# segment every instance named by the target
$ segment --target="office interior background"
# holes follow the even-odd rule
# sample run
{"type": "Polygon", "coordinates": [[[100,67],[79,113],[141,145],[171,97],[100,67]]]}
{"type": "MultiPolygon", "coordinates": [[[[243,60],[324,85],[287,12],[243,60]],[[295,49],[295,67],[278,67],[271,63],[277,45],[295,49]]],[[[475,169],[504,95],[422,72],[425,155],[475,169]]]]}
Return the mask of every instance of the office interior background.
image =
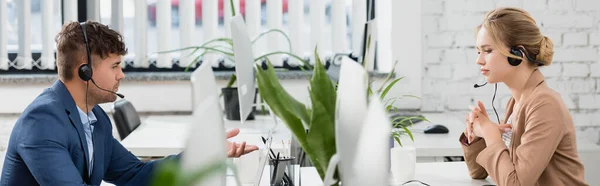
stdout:
{"type": "MultiPolygon", "coordinates": [[[[600,145],[600,0],[377,0],[369,17],[367,15],[367,3],[349,0],[236,0],[239,9],[245,16],[251,38],[256,38],[258,34],[271,28],[281,28],[291,39],[292,53],[309,58],[316,45],[323,58],[332,59],[335,54],[361,53],[364,23],[373,17],[378,24],[376,73],[390,73],[394,62],[398,63],[393,73],[406,77],[389,93],[397,96],[412,95],[421,99],[407,97],[395,103],[402,111],[419,112],[438,112],[464,119],[469,107],[481,99],[492,115],[491,105],[493,86],[474,89],[472,84],[485,82],[479,71],[479,66],[475,62],[477,55],[473,30],[483,19],[484,14],[495,7],[508,6],[520,7],[530,12],[537,22],[543,34],[553,40],[555,52],[552,65],[541,68],[549,86],[560,92],[575,121],[578,139],[600,145]]],[[[213,38],[229,36],[229,26],[225,20],[230,18],[229,1],[216,0],[190,1],[196,9],[193,14],[188,7],[185,17],[177,4],[186,1],[149,0],[0,0],[0,161],[4,160],[5,151],[12,128],[19,115],[31,101],[57,78],[54,62],[54,38],[65,21],[76,21],[84,15],[89,19],[99,21],[122,33],[129,51],[122,66],[127,76],[121,83],[120,90],[133,105],[143,118],[151,115],[188,114],[192,111],[192,94],[188,72],[183,71],[191,59],[180,58],[180,53],[157,54],[157,52],[199,45],[213,38]]],[[[275,66],[288,68],[290,72],[282,72],[283,86],[297,98],[308,101],[307,80],[301,76],[285,75],[293,72],[298,62],[283,55],[272,57],[275,66]]],[[[270,34],[256,41],[253,49],[256,56],[276,50],[287,50],[288,44],[285,38],[277,34],[270,34]]],[[[213,54],[202,60],[212,63],[219,87],[223,87],[233,72],[231,60],[213,54]]],[[[511,93],[500,83],[495,103],[501,118],[511,93]]],[[[101,105],[109,114],[113,112],[113,104],[101,105]]]]}

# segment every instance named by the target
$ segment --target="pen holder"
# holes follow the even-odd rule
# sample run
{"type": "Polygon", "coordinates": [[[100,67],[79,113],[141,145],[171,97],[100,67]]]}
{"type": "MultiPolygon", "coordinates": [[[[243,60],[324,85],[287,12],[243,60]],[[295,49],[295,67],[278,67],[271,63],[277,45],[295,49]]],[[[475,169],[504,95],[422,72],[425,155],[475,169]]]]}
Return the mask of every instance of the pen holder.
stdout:
{"type": "Polygon", "coordinates": [[[297,170],[295,170],[296,168],[292,162],[295,158],[296,157],[281,157],[278,159],[271,159],[270,162],[270,170],[271,176],[270,180],[271,186],[294,186],[295,180],[294,181],[295,174],[297,170]]]}

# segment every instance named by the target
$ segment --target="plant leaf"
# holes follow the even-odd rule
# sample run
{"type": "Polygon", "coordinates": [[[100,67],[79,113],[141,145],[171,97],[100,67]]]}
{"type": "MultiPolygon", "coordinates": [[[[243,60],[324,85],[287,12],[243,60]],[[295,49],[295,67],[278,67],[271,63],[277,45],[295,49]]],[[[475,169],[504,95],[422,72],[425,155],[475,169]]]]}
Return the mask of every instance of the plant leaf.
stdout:
{"type": "Polygon", "coordinates": [[[157,52],[159,54],[164,53],[168,53],[180,51],[195,49],[203,49],[212,51],[227,55],[234,55],[233,53],[224,51],[219,49],[216,47],[198,46],[190,46],[192,47],[187,47],[179,49],[171,50],[167,51],[163,51],[157,52]]]}
{"type": "Polygon", "coordinates": [[[292,57],[297,59],[303,63],[309,70],[312,70],[312,68],[310,64],[303,59],[296,55],[292,53],[288,52],[280,51],[275,51],[277,52],[273,52],[262,55],[256,58],[255,57],[255,61],[257,61],[272,55],[281,54],[286,54],[292,57]]]}
{"type": "Polygon", "coordinates": [[[421,100],[421,98],[417,96],[409,95],[404,95],[401,97],[406,97],[415,98],[421,100]]]}
{"type": "Polygon", "coordinates": [[[155,186],[172,186],[176,185],[177,180],[179,180],[180,170],[178,163],[177,164],[174,160],[170,160],[169,159],[162,161],[157,168],[157,169],[152,179],[152,185],[155,186]]]}
{"type": "Polygon", "coordinates": [[[399,138],[401,137],[397,136],[394,136],[395,141],[402,147],[403,147],[403,146],[399,138]]]}
{"type": "Polygon", "coordinates": [[[394,64],[392,69],[390,73],[388,74],[383,83],[377,91],[377,92],[381,92],[383,89],[384,85],[386,85],[392,78],[395,74],[395,69],[397,65],[398,61],[397,60],[394,64]]]}
{"type": "Polygon", "coordinates": [[[233,73],[229,80],[228,85],[227,83],[226,88],[231,88],[234,83],[236,82],[237,78],[236,74],[234,73],[233,73]]]}
{"type": "Polygon", "coordinates": [[[235,16],[235,7],[233,1],[234,0],[230,0],[230,4],[232,17],[235,16]]]}
{"type": "Polygon", "coordinates": [[[335,113],[336,97],[336,92],[332,82],[326,72],[325,68],[322,63],[318,55],[316,47],[314,52],[315,56],[315,67],[312,78],[310,82],[311,96],[315,95],[317,99],[325,108],[327,113],[335,113]]]}
{"type": "Polygon", "coordinates": [[[307,141],[313,152],[307,152],[323,180],[330,158],[336,153],[335,140],[335,125],[334,120],[335,115],[336,93],[334,88],[317,53],[317,49],[315,49],[315,69],[312,77],[310,81],[310,95],[312,107],[311,118],[309,132],[307,136],[307,141]]]}
{"type": "Polygon", "coordinates": [[[306,151],[317,170],[321,178],[323,180],[331,157],[336,153],[335,131],[334,116],[332,112],[328,112],[325,107],[318,99],[320,91],[315,90],[311,95],[313,109],[311,113],[311,123],[307,139],[308,144],[311,148],[311,151],[306,151]]]}
{"type": "Polygon", "coordinates": [[[254,44],[257,40],[261,38],[267,34],[273,32],[277,32],[283,35],[286,39],[288,43],[289,51],[290,53],[292,50],[292,48],[291,41],[287,34],[283,31],[279,29],[270,29],[262,33],[253,40],[252,39],[251,44],[254,44]]]}
{"type": "Polygon", "coordinates": [[[304,104],[300,103],[287,93],[280,83],[275,74],[272,66],[269,61],[267,64],[268,67],[266,71],[257,65],[257,74],[256,74],[259,91],[272,112],[277,116],[282,119],[298,140],[301,146],[307,150],[306,137],[305,128],[302,121],[309,123],[310,119],[304,104]]]}
{"type": "Polygon", "coordinates": [[[392,103],[389,104],[386,109],[386,113],[390,113],[389,112],[392,108],[396,108],[392,105],[397,101],[395,100],[393,100],[392,103]]]}
{"type": "Polygon", "coordinates": [[[381,93],[380,98],[380,99],[384,99],[387,94],[396,83],[402,79],[404,78],[402,77],[400,78],[398,78],[396,79],[386,86],[385,90],[381,93]]]}
{"type": "Polygon", "coordinates": [[[403,126],[401,126],[406,132],[409,136],[412,141],[414,142],[414,138],[411,132],[407,127],[403,126]]]}
{"type": "Polygon", "coordinates": [[[199,167],[199,169],[190,173],[185,173],[181,181],[181,185],[196,185],[197,183],[201,183],[206,177],[210,176],[215,173],[220,172],[224,172],[227,166],[226,165],[225,161],[216,161],[214,162],[210,162],[212,163],[207,166],[203,167],[199,167]]]}

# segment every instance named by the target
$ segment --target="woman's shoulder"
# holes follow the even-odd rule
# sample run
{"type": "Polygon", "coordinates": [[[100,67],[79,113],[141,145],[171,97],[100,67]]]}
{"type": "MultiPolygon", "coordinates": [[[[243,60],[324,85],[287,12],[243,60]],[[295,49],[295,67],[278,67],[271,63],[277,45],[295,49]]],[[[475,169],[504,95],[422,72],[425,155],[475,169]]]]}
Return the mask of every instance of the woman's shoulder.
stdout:
{"type": "Polygon", "coordinates": [[[568,109],[565,104],[561,94],[549,87],[544,83],[544,85],[539,86],[533,91],[531,93],[523,103],[522,107],[526,110],[531,111],[539,109],[549,110],[559,112],[564,112],[564,111],[568,112],[568,109]]]}

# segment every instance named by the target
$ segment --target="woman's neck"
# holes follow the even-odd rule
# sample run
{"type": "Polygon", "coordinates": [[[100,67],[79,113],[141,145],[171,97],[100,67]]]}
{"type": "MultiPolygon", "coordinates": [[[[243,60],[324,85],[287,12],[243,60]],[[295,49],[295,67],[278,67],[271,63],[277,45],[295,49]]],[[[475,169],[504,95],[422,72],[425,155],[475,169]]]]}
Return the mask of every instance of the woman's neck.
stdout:
{"type": "Polygon", "coordinates": [[[516,103],[520,103],[522,95],[525,89],[525,86],[528,80],[531,76],[534,69],[532,70],[528,69],[526,70],[522,70],[516,73],[504,82],[509,89],[516,103]]]}

